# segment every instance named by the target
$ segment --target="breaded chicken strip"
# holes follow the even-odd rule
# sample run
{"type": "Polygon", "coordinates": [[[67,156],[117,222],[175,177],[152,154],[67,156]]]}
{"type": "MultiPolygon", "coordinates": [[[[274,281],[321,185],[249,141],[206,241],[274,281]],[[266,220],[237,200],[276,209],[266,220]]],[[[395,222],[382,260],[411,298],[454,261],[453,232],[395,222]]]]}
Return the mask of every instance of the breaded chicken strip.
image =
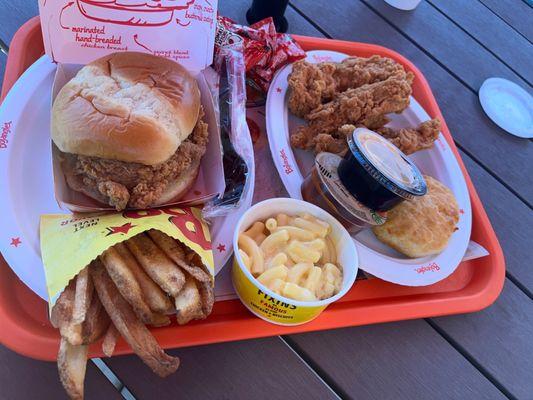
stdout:
{"type": "Polygon", "coordinates": [[[291,142],[294,147],[305,149],[311,149],[315,148],[317,135],[331,135],[335,136],[340,127],[346,124],[362,125],[372,129],[379,129],[386,123],[385,114],[392,113],[399,113],[408,107],[413,75],[409,73],[402,75],[394,76],[382,81],[366,85],[337,94],[333,100],[314,109],[311,113],[307,115],[308,125],[299,127],[296,133],[291,136],[291,142]]]}
{"type": "Polygon", "coordinates": [[[288,78],[289,88],[289,99],[288,103],[289,109],[293,114],[303,118],[318,106],[333,99],[335,94],[367,84],[385,80],[396,75],[404,76],[405,72],[402,66],[392,59],[375,55],[369,58],[355,57],[349,57],[339,63],[326,62],[315,64],[304,61],[295,62],[291,73],[288,78]]]}

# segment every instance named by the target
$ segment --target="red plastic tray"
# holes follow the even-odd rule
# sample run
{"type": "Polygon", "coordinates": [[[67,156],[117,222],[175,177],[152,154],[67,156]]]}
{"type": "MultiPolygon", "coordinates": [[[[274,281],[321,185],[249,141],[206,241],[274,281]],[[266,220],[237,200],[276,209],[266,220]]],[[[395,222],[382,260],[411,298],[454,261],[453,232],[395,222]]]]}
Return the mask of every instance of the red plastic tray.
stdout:
{"type": "MultiPolygon", "coordinates": [[[[426,79],[412,63],[397,53],[385,48],[368,44],[294,36],[305,49],[329,49],[360,56],[378,54],[390,57],[401,63],[416,76],[413,88],[414,96],[432,117],[439,117],[443,124],[442,131],[460,163],[470,192],[473,216],[472,239],[484,246],[491,254],[486,257],[462,263],[452,275],[445,280],[430,286],[414,288],[395,285],[376,279],[359,281],[345,297],[331,306],[317,319],[307,324],[293,327],[285,327],[269,324],[255,317],[245,309],[238,300],[217,302],[209,319],[180,327],[174,324],[168,327],[153,329],[154,335],[163,347],[171,348],[343,327],[399,320],[472,312],[485,308],[497,298],[503,286],[505,267],[504,258],[498,241],[474,187],[462,162],[426,79]]],[[[46,303],[21,283],[0,256],[0,341],[12,350],[31,357],[46,360],[56,360],[59,337],[58,332],[48,323],[46,303]]],[[[2,99],[20,75],[43,53],[40,23],[37,17],[22,26],[12,39],[2,90],[2,99]]],[[[120,341],[115,354],[132,353],[126,343],[120,341]]],[[[91,356],[102,356],[100,348],[96,344],[91,350],[91,356]]]]}

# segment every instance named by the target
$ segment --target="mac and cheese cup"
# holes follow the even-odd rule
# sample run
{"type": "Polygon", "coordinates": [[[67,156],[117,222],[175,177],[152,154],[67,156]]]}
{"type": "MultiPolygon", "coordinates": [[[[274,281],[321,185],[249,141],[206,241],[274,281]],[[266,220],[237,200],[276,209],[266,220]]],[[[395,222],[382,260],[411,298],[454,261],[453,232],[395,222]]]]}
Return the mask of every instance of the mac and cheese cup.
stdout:
{"type": "Polygon", "coordinates": [[[310,321],[317,317],[327,306],[344,296],[354,283],[358,268],[358,254],[354,243],[348,232],[335,218],[325,211],[305,201],[288,198],[275,198],[258,203],[243,214],[236,227],[233,238],[234,258],[232,272],[233,284],[237,294],[242,302],[253,314],[266,321],[280,325],[299,325],[310,321]],[[330,224],[332,229],[330,237],[337,251],[337,265],[342,267],[343,275],[342,287],[338,293],[327,299],[315,301],[299,301],[284,297],[272,291],[262,284],[248,271],[238,250],[238,244],[239,234],[245,231],[256,221],[263,221],[280,213],[295,216],[307,213],[330,224]]]}

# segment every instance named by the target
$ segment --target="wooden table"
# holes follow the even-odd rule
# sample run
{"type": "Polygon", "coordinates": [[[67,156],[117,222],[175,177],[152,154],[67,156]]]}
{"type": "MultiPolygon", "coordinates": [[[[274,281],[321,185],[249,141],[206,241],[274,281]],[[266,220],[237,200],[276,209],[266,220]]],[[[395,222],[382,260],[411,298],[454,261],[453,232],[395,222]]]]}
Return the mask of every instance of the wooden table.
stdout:
{"type": "MultiPolygon", "coordinates": [[[[466,0],[424,0],[414,12],[401,12],[378,0],[341,0],[326,2],[292,0],[286,14],[291,33],[374,43],[394,49],[414,62],[427,77],[504,249],[507,265],[505,287],[495,304],[480,313],[336,330],[175,350],[170,352],[182,358],[182,369],[165,380],[157,378],[134,356],[115,357],[104,362],[119,380],[112,385],[94,364],[89,365],[86,384],[88,398],[119,398],[119,389],[127,398],[229,398],[291,398],[462,399],[533,399],[533,240],[533,180],[532,176],[533,142],[508,135],[488,119],[480,107],[477,92],[482,82],[491,75],[507,78],[530,90],[533,77],[533,11],[525,0],[466,0]]],[[[54,364],[30,360],[0,347],[0,397],[10,399],[63,397],[54,364]]],[[[0,1],[0,39],[7,43],[21,24],[37,13],[37,1],[0,1]]],[[[249,1],[219,0],[220,13],[243,23],[249,1]]],[[[4,69],[5,57],[0,56],[0,72],[4,69]]]]}

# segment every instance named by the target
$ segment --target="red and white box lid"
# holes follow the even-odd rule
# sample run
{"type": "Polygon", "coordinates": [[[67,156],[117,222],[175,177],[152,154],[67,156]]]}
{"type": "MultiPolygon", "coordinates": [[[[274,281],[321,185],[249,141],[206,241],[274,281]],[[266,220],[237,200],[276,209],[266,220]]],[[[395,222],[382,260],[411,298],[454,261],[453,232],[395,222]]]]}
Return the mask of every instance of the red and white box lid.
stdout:
{"type": "Polygon", "coordinates": [[[39,1],[40,15],[45,51],[55,62],[63,63],[86,64],[107,54],[122,51],[130,51],[145,52],[177,61],[191,71],[199,71],[212,64],[217,10],[217,0],[76,0],[72,1],[58,0],[39,1]]]}

